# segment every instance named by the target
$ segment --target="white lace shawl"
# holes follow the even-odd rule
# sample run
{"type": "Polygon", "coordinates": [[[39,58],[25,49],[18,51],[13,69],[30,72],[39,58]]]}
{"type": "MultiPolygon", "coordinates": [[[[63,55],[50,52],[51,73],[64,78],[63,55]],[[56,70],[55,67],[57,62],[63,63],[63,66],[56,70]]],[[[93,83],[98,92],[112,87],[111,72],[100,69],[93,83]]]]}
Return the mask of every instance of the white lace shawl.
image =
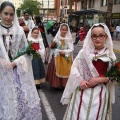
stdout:
{"type": "Polygon", "coordinates": [[[55,58],[58,54],[59,56],[59,52],[61,51],[65,52],[65,56],[67,57],[71,54],[72,55],[73,50],[74,50],[72,37],[68,24],[64,23],[66,26],[67,24],[68,30],[68,32],[67,32],[65,37],[63,37],[65,38],[61,37],[61,31],[60,33],[61,27],[63,24],[61,24],[61,25],[53,41],[54,41],[59,45],[61,45],[61,40],[65,40],[65,47],[66,45],[68,49],[61,50],[57,49],[53,50],[51,49],[50,53],[49,62],[49,64],[52,58],[53,53],[55,58]]]}
{"type": "MultiPolygon", "coordinates": [[[[14,82],[15,77],[13,73],[13,69],[7,53],[4,46],[2,34],[3,29],[0,25],[0,92],[0,118],[4,118],[8,120],[11,119],[15,120],[17,116],[17,93],[16,88],[17,84],[15,84],[15,80],[14,82]]],[[[21,86],[22,93],[23,91],[25,95],[25,99],[28,101],[28,105],[32,108],[39,105],[40,101],[38,94],[35,87],[34,81],[31,64],[31,59],[29,56],[25,55],[15,60],[16,66],[17,64],[17,73],[19,74],[21,85],[21,86]]],[[[12,25],[14,26],[10,28],[10,30],[13,36],[12,46],[11,48],[13,58],[17,53],[19,51],[23,51],[27,45],[27,41],[24,32],[21,27],[19,27],[15,25],[12,25]]]]}
{"type": "MultiPolygon", "coordinates": [[[[84,80],[83,79],[88,81],[91,77],[99,77],[99,74],[92,63],[93,57],[94,57],[93,52],[94,54],[95,49],[92,42],[91,37],[91,29],[93,28],[91,28],[88,33],[85,39],[84,46],[83,44],[83,49],[81,50],[80,51],[74,61],[72,66],[70,75],[66,86],[63,94],[61,100],[62,104],[68,104],[69,101],[72,94],[77,87],[80,86],[80,80],[84,80]]],[[[104,27],[105,31],[108,36],[107,41],[106,39],[106,44],[104,45],[107,50],[106,52],[102,52],[102,54],[100,51],[101,54],[97,56],[98,58],[102,56],[102,55],[106,55],[107,58],[110,57],[114,60],[116,59],[115,55],[112,48],[113,48],[112,40],[108,29],[106,25],[102,23],[101,23],[104,27]]],[[[110,84],[109,82],[110,92],[111,102],[114,103],[115,101],[115,85],[112,81],[110,84]]],[[[96,23],[95,25],[97,25],[96,23]]]]}
{"type": "Polygon", "coordinates": [[[34,39],[31,35],[31,29],[28,35],[28,41],[32,41],[32,43],[39,43],[40,49],[38,50],[40,55],[41,55],[42,60],[44,63],[45,59],[45,48],[42,37],[40,32],[39,31],[39,35],[37,39],[34,39]]]}

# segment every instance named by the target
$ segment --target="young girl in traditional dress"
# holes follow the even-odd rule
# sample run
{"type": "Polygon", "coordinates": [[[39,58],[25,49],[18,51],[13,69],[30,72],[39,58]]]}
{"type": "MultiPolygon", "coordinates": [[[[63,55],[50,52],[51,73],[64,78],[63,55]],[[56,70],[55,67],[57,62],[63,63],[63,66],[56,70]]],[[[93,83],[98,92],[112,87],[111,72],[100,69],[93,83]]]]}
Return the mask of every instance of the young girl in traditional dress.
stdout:
{"type": "Polygon", "coordinates": [[[42,120],[42,117],[40,105],[40,99],[36,90],[32,71],[31,61],[31,57],[27,55],[24,55],[11,62],[12,59],[16,56],[18,52],[24,51],[27,46],[27,41],[23,30],[19,25],[18,19],[16,14],[15,12],[15,8],[12,3],[8,2],[3,2],[0,7],[1,22],[0,23],[0,120],[42,120]]]}
{"type": "Polygon", "coordinates": [[[72,63],[72,59],[73,45],[72,37],[70,31],[69,27],[68,25],[64,23],[63,25],[62,23],[53,41],[55,42],[52,44],[56,43],[57,45],[58,46],[54,49],[51,48],[51,51],[49,60],[49,64],[48,69],[47,76],[46,80],[50,83],[51,86],[56,88],[61,87],[65,87],[66,83],[68,79],[68,75],[69,76],[72,63]]]}
{"type": "Polygon", "coordinates": [[[69,104],[64,117],[64,120],[111,120],[111,103],[115,103],[114,83],[112,82],[106,77],[104,75],[108,68],[110,64],[110,59],[111,57],[114,61],[116,59],[115,55],[113,51],[113,45],[111,37],[109,30],[105,24],[103,23],[100,23],[93,25],[91,29],[89,31],[85,39],[85,41],[82,49],[77,56],[74,61],[71,70],[70,76],[65,89],[63,95],[61,99],[62,104],[69,104]]]}
{"type": "Polygon", "coordinates": [[[43,42],[45,47],[45,63],[49,62],[48,61],[49,55],[49,50],[50,52],[49,47],[49,46],[46,36],[45,32],[44,25],[41,20],[41,17],[39,16],[35,16],[34,18],[34,22],[36,26],[38,26],[39,29],[42,37],[43,38],[43,42]]]}
{"type": "Polygon", "coordinates": [[[35,58],[37,57],[33,56],[32,64],[33,72],[35,83],[37,88],[40,88],[40,84],[44,82],[45,82],[45,71],[43,63],[44,63],[45,59],[45,48],[43,42],[43,40],[38,28],[36,27],[34,28],[29,32],[28,37],[28,41],[31,42],[32,42],[32,46],[36,51],[36,52],[40,54],[40,58],[35,58]]]}

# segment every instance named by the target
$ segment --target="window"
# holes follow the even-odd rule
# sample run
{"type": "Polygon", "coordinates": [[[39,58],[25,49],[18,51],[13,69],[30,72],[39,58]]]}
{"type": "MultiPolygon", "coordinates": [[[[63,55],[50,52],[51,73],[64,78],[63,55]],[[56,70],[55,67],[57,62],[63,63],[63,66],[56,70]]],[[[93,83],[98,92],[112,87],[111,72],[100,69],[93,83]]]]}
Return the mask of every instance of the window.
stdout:
{"type": "Polygon", "coordinates": [[[55,13],[55,10],[51,10],[53,9],[49,10],[50,13],[55,13]]]}
{"type": "Polygon", "coordinates": [[[67,9],[65,9],[65,14],[67,14],[67,9]]]}
{"type": "Polygon", "coordinates": [[[89,8],[94,8],[94,3],[95,1],[94,0],[90,0],[89,3],[89,8]]]}
{"type": "Polygon", "coordinates": [[[114,3],[115,5],[120,4],[120,0],[114,0],[114,3]]]}
{"type": "Polygon", "coordinates": [[[84,9],[84,1],[81,1],[81,9],[84,9]]]}
{"type": "Polygon", "coordinates": [[[108,2],[108,0],[102,0],[101,2],[101,6],[107,6],[108,2]]]}
{"type": "Polygon", "coordinates": [[[63,0],[61,0],[61,6],[63,6],[63,0]]]}
{"type": "Polygon", "coordinates": [[[60,9],[60,15],[62,15],[62,9],[60,9]]]}

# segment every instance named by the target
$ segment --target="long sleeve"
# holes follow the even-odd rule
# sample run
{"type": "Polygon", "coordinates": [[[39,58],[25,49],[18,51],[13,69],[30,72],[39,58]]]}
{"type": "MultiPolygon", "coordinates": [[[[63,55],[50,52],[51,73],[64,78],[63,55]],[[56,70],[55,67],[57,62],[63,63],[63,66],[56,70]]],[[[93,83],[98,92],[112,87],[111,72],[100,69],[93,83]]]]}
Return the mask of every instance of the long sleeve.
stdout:
{"type": "Polygon", "coordinates": [[[72,42],[68,42],[66,43],[67,49],[62,50],[58,50],[61,51],[65,52],[65,56],[67,57],[71,54],[69,53],[72,53],[74,49],[73,47],[73,43],[72,42]]]}

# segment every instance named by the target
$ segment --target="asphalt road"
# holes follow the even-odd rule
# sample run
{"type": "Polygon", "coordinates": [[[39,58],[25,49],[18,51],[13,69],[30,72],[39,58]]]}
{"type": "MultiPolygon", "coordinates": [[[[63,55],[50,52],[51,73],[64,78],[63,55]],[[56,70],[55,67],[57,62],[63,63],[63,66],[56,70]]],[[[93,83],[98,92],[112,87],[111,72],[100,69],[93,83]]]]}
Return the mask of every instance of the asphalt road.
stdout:
{"type": "MultiPolygon", "coordinates": [[[[63,89],[58,89],[52,88],[46,81],[42,86],[40,90],[38,92],[40,96],[41,100],[41,107],[43,116],[43,120],[62,120],[67,106],[66,105],[62,105],[60,102],[61,97],[63,92],[63,89]]],[[[112,111],[112,120],[120,120],[120,86],[116,86],[116,90],[115,94],[116,96],[116,101],[112,108],[113,108],[112,111]]],[[[79,47],[75,46],[74,53],[74,57],[76,56],[81,48],[82,47],[79,47]]],[[[48,42],[50,43],[52,39],[54,38],[50,36],[52,35],[47,35],[48,42]]],[[[120,58],[120,54],[116,53],[116,56],[120,58]]]]}

